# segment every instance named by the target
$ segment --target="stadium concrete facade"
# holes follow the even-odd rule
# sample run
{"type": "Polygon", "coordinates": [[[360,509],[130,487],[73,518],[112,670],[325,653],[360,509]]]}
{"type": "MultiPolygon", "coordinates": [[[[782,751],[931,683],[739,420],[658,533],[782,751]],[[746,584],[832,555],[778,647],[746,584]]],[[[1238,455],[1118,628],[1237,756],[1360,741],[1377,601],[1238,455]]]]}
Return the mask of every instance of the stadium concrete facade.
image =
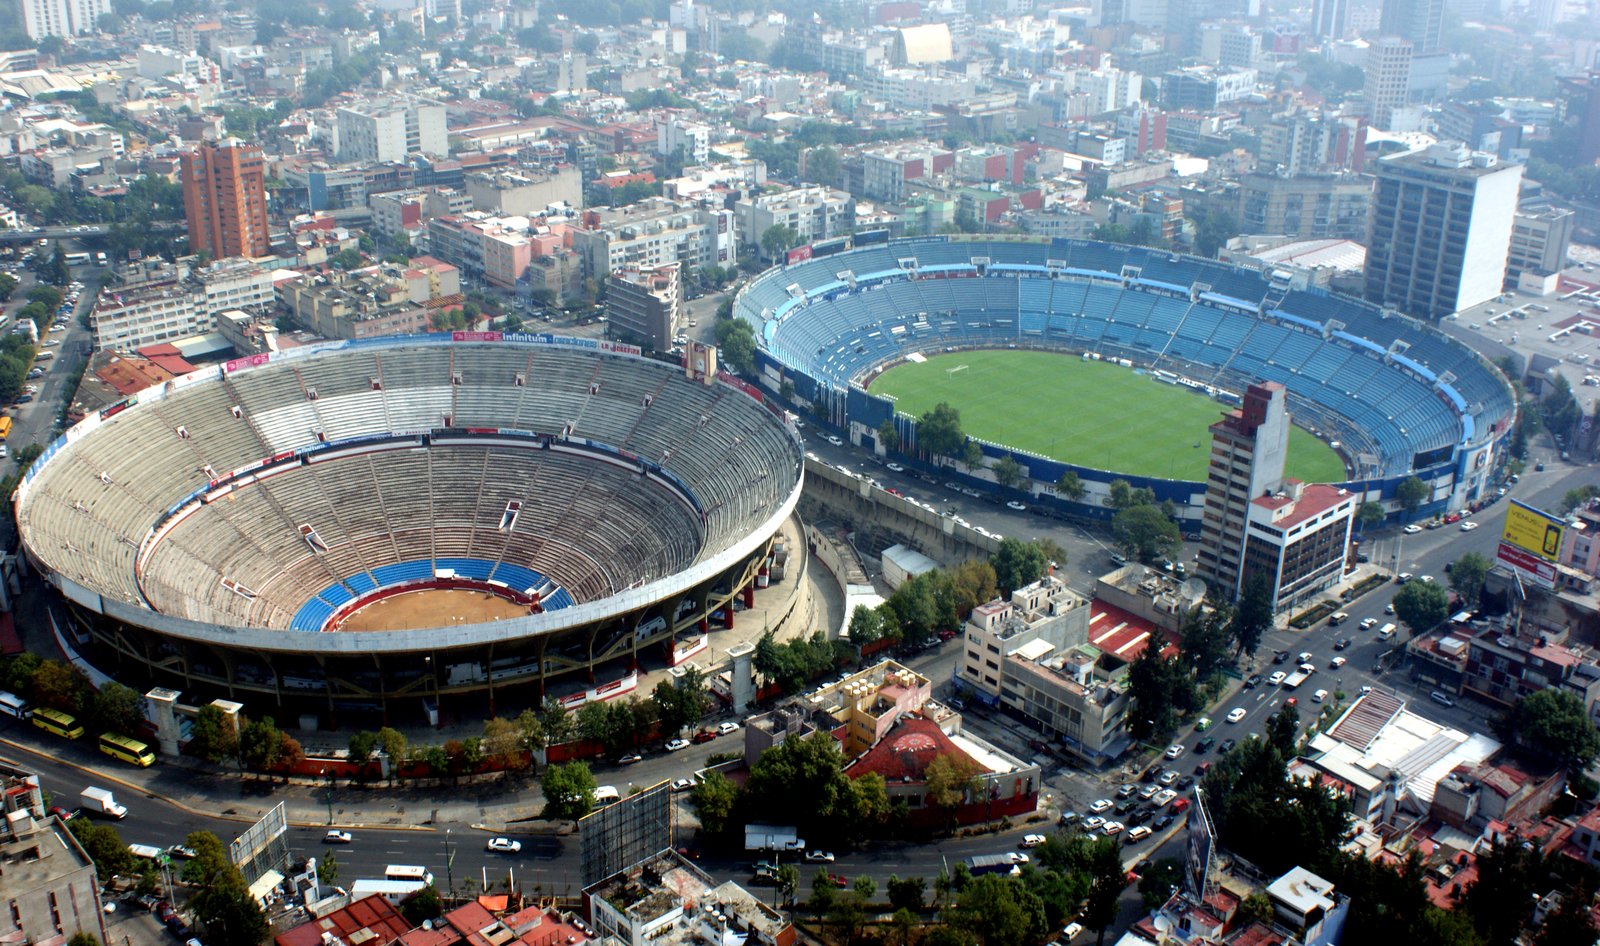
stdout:
{"type": "MultiPolygon", "coordinates": [[[[916,453],[916,419],[866,389],[875,375],[912,356],[969,349],[1036,348],[1114,362],[1207,393],[1231,408],[1251,382],[1272,381],[1285,386],[1292,419],[1336,448],[1346,463],[1348,489],[1393,507],[1397,484],[1416,475],[1432,487],[1425,509],[1459,508],[1483,496],[1504,456],[1516,409],[1512,390],[1501,373],[1470,349],[1426,324],[1350,297],[1294,286],[1274,275],[1150,249],[1067,239],[1006,241],[950,236],[891,241],[880,231],[792,250],[787,264],[764,272],[739,292],[734,312],[757,330],[761,384],[776,392],[788,381],[800,406],[810,406],[859,445],[878,450],[879,427],[892,424],[907,455],[916,453]]],[[[1186,530],[1198,531],[1206,484],[1136,476],[1069,464],[980,440],[989,457],[1015,456],[1029,474],[1034,502],[1057,502],[1081,515],[1107,515],[1100,502],[1111,479],[1124,478],[1178,504],[1186,530]],[[1089,487],[1084,503],[1062,503],[1048,486],[1070,469],[1089,487]]]]}
{"type": "Polygon", "coordinates": [[[671,663],[675,640],[704,636],[714,620],[731,627],[736,597],[744,603],[765,574],[773,537],[795,508],[803,478],[802,447],[790,424],[747,384],[640,357],[632,346],[551,336],[457,333],[323,344],[218,365],[141,392],[71,427],[26,473],[14,501],[27,561],[72,604],[73,623],[64,631],[96,666],[133,685],[157,685],[304,712],[406,714],[458,698],[482,708],[485,696],[520,703],[631,674],[643,658],[671,663]],[[372,602],[419,590],[461,590],[496,598],[513,613],[491,622],[355,631],[344,622],[372,602]]]}

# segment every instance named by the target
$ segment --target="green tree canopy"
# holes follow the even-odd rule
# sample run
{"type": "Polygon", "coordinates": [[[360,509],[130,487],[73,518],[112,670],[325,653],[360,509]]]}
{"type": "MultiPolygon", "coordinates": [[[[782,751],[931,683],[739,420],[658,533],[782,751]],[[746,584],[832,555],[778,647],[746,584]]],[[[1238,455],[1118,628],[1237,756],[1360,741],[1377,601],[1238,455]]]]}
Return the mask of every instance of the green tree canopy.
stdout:
{"type": "Polygon", "coordinates": [[[1582,698],[1566,690],[1544,689],[1522,698],[1498,720],[1498,729],[1501,735],[1524,752],[1579,770],[1586,768],[1600,751],[1600,735],[1585,711],[1582,698]]]}
{"type": "Polygon", "coordinates": [[[1426,483],[1413,475],[1402,482],[1396,487],[1395,497],[1404,512],[1409,515],[1415,512],[1424,500],[1428,498],[1430,492],[1426,483]]]}
{"type": "Polygon", "coordinates": [[[735,373],[748,374],[754,370],[757,344],[753,328],[743,319],[732,318],[717,321],[714,333],[721,361],[735,373]]]}
{"type": "Polygon", "coordinates": [[[916,434],[918,446],[932,455],[955,456],[966,440],[961,424],[959,411],[945,402],[939,402],[933,409],[921,415],[917,423],[916,434]]]}
{"type": "Polygon", "coordinates": [[[580,761],[548,766],[541,777],[541,789],[546,801],[545,813],[548,817],[578,819],[588,814],[593,808],[593,795],[597,785],[587,765],[580,761]]]}
{"type": "Polygon", "coordinates": [[[1012,537],[1001,540],[997,549],[990,558],[998,585],[1007,594],[1037,580],[1045,574],[1049,566],[1049,561],[1038,545],[1012,537]]]}
{"type": "Polygon", "coordinates": [[[1436,583],[1413,580],[1407,582],[1394,597],[1392,602],[1397,616],[1413,635],[1432,629],[1448,617],[1449,599],[1445,589],[1436,583]]]}
{"type": "Polygon", "coordinates": [[[1119,547],[1128,555],[1146,563],[1175,554],[1181,546],[1182,536],[1178,526],[1160,507],[1149,504],[1137,504],[1120,510],[1113,518],[1112,530],[1119,547]]]}
{"type": "Polygon", "coordinates": [[[1463,600],[1465,608],[1473,609],[1477,607],[1487,574],[1491,566],[1488,560],[1482,554],[1470,552],[1461,556],[1452,563],[1450,573],[1450,585],[1463,600]]]}

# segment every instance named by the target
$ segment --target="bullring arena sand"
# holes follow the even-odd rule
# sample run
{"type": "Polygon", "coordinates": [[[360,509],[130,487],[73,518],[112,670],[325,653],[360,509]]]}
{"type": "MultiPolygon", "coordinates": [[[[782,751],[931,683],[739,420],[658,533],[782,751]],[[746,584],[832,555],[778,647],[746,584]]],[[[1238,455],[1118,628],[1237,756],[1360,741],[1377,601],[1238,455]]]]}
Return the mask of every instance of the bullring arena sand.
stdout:
{"type": "Polygon", "coordinates": [[[394,595],[367,604],[348,616],[336,630],[341,631],[384,631],[442,627],[491,622],[530,614],[527,607],[488,592],[462,589],[422,589],[394,595]]]}

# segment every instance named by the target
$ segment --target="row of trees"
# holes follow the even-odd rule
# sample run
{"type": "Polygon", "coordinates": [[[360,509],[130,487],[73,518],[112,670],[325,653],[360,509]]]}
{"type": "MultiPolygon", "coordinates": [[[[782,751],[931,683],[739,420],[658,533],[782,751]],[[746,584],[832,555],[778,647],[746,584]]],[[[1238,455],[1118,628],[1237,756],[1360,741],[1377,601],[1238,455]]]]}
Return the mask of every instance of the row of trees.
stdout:
{"type": "Polygon", "coordinates": [[[32,652],[19,654],[6,660],[0,667],[1,688],[25,698],[34,706],[59,710],[79,718],[90,732],[138,733],[144,722],[143,698],[137,691],[116,682],[110,682],[96,691],[80,670],[61,660],[40,657],[32,652]]]}

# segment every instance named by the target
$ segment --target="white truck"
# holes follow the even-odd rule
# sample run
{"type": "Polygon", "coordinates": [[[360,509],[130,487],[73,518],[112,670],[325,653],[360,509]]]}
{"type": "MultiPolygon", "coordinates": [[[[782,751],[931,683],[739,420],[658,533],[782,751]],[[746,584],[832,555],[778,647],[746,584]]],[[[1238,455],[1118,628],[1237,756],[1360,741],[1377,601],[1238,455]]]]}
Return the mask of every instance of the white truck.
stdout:
{"type": "Polygon", "coordinates": [[[805,847],[805,840],[798,838],[795,827],[764,824],[751,823],[746,825],[745,849],[751,851],[768,850],[791,851],[802,851],[805,847]]]}
{"type": "Polygon", "coordinates": [[[1313,673],[1304,669],[1302,664],[1302,669],[1298,669],[1293,673],[1287,677],[1281,685],[1282,689],[1293,690],[1306,681],[1313,673]]]}
{"type": "Polygon", "coordinates": [[[127,809],[116,801],[113,794],[110,790],[91,786],[84,789],[80,795],[80,805],[88,812],[116,819],[123,819],[127,813],[127,809]]]}

